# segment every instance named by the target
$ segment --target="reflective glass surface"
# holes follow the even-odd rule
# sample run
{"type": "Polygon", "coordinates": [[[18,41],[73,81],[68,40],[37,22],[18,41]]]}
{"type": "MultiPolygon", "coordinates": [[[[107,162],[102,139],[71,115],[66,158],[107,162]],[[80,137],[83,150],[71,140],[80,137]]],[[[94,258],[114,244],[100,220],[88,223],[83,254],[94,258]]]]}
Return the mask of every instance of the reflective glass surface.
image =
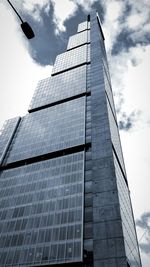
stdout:
{"type": "Polygon", "coordinates": [[[115,154],[113,154],[114,156],[114,160],[116,175],[117,182],[118,192],[120,207],[122,222],[123,231],[124,235],[125,242],[126,254],[132,264],[132,266],[140,266],[140,261],[138,247],[136,236],[135,228],[134,223],[133,215],[132,211],[131,204],[128,187],[127,186],[125,180],[123,176],[117,160],[115,154]]]}
{"type": "Polygon", "coordinates": [[[111,87],[111,84],[109,80],[108,81],[108,77],[107,75],[104,66],[103,69],[104,75],[105,89],[107,94],[108,100],[109,98],[109,103],[113,112],[113,116],[114,115],[116,120],[117,120],[116,115],[115,107],[114,103],[113,94],[111,87]]]}
{"type": "Polygon", "coordinates": [[[112,141],[113,144],[121,165],[125,175],[126,175],[125,165],[124,162],[122,150],[121,144],[120,140],[119,131],[118,127],[113,115],[112,111],[110,107],[110,105],[106,97],[107,102],[108,114],[110,126],[111,137],[112,141]]]}
{"type": "Polygon", "coordinates": [[[72,50],[68,51],[57,56],[53,69],[52,74],[68,69],[79,65],[90,61],[90,57],[89,53],[90,53],[89,45],[86,44],[82,46],[72,50]]]}
{"type": "Polygon", "coordinates": [[[89,63],[87,66],[87,91],[91,91],[91,66],[89,63]]]}
{"type": "Polygon", "coordinates": [[[78,28],[77,32],[83,31],[90,28],[90,22],[84,21],[86,22],[83,22],[79,24],[78,23],[78,28]]]}
{"type": "Polygon", "coordinates": [[[86,30],[88,31],[84,31],[74,35],[69,38],[69,40],[68,44],[67,49],[70,49],[83,44],[86,43],[90,42],[90,31],[86,30]]]}
{"type": "Polygon", "coordinates": [[[83,226],[83,206],[84,184],[84,152],[80,152],[73,154],[64,156],[28,165],[25,165],[18,168],[2,171],[0,175],[0,194],[1,198],[0,207],[0,266],[32,266],[40,264],[51,264],[65,262],[78,262],[82,260],[83,226]]]}
{"type": "Polygon", "coordinates": [[[64,149],[70,147],[76,146],[85,143],[85,97],[81,97],[81,98],[70,101],[48,108],[31,113],[26,115],[22,120],[15,135],[12,143],[8,152],[5,162],[9,163],[24,159],[29,158],[64,149]]]}
{"type": "Polygon", "coordinates": [[[86,69],[87,67],[88,66],[84,65],[66,72],[60,74],[56,76],[53,76],[49,78],[41,80],[38,84],[29,107],[29,110],[52,103],[80,94],[86,91],[86,69]]]}
{"type": "Polygon", "coordinates": [[[5,151],[8,145],[11,140],[13,133],[17,125],[19,119],[18,117],[11,119],[10,119],[6,121],[5,122],[1,130],[0,131],[0,164],[3,157],[3,153],[5,153],[5,151]]]}

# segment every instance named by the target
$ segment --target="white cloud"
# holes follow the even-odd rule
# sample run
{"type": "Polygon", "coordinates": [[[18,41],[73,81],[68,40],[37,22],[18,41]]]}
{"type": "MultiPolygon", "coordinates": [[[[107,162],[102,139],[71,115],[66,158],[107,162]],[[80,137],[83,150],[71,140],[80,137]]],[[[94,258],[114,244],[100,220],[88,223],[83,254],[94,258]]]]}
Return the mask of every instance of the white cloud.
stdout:
{"type": "Polygon", "coordinates": [[[52,0],[52,1],[54,8],[54,22],[56,26],[56,34],[60,34],[58,33],[65,31],[66,29],[64,25],[64,22],[71,17],[75,13],[77,9],[77,5],[72,1],[68,0],[52,0]]]}
{"type": "Polygon", "coordinates": [[[131,51],[132,57],[140,58],[139,59],[140,63],[136,66],[134,67],[131,63],[131,61],[129,61],[128,66],[128,73],[124,75],[124,80],[126,91],[125,89],[124,95],[125,99],[128,99],[127,103],[127,105],[125,101],[125,108],[140,108],[143,112],[144,120],[150,120],[150,105],[149,107],[150,92],[149,88],[150,84],[150,78],[149,73],[150,65],[149,61],[150,55],[150,44],[149,46],[145,46],[144,50],[143,47],[132,48],[132,53],[131,51]]]}
{"type": "Polygon", "coordinates": [[[27,1],[29,0],[23,0],[23,5],[25,9],[30,10],[32,11],[36,5],[37,6],[40,8],[44,8],[42,7],[45,6],[49,5],[49,2],[51,1],[47,0],[33,0],[27,1]]]}
{"type": "MultiPolygon", "coordinates": [[[[111,73],[112,82],[116,105],[119,111],[121,107],[120,119],[122,114],[125,110],[129,114],[135,111],[142,110],[144,114],[143,122],[147,115],[147,121],[148,119],[148,109],[149,111],[147,100],[149,96],[148,93],[148,89],[144,89],[145,94],[141,95],[139,92],[139,97],[137,96],[135,101],[133,101],[133,97],[137,94],[137,90],[141,92],[139,88],[141,84],[150,84],[148,72],[149,66],[148,58],[150,57],[148,45],[142,46],[137,44],[135,47],[130,47],[125,51],[119,51],[118,49],[118,54],[114,55],[111,54],[112,47],[116,42],[118,36],[125,27],[127,29],[132,26],[132,34],[129,33],[130,37],[135,41],[139,40],[144,41],[144,38],[147,38],[147,33],[149,29],[150,25],[147,23],[149,10],[148,7],[150,4],[148,1],[144,0],[144,4],[140,1],[134,2],[129,0],[128,3],[131,7],[131,11],[129,16],[123,21],[123,17],[125,17],[125,11],[127,2],[112,0],[102,0],[104,8],[105,6],[105,11],[104,22],[102,26],[104,32],[105,38],[105,43],[107,51],[111,73]],[[131,87],[128,83],[132,84],[132,88],[131,87]],[[132,89],[128,91],[127,88],[132,89]],[[136,76],[138,72],[138,78],[136,76]],[[149,80],[146,82],[147,78],[149,80]]],[[[126,45],[126,40],[124,40],[124,41],[126,45]]],[[[143,86],[146,88],[148,86],[143,86]]]]}
{"type": "Polygon", "coordinates": [[[92,6],[97,0],[74,0],[75,3],[77,3],[77,5],[82,6],[83,10],[87,12],[89,12],[92,6]]]}
{"type": "Polygon", "coordinates": [[[130,48],[128,52],[122,52],[114,56],[109,57],[109,59],[113,89],[115,97],[116,107],[120,108],[120,98],[124,99],[121,104],[123,111],[130,113],[134,110],[142,110],[141,120],[142,119],[141,125],[143,125],[150,120],[150,109],[149,105],[150,93],[149,89],[150,81],[150,77],[148,73],[150,66],[149,60],[150,56],[150,46],[140,46],[136,46],[138,47],[130,48]]]}
{"type": "MultiPolygon", "coordinates": [[[[149,87],[150,83],[150,76],[148,72],[150,68],[149,57],[150,59],[150,46],[141,47],[136,45],[127,52],[122,52],[115,56],[109,56],[109,60],[111,69],[113,90],[116,96],[116,101],[121,101],[122,110],[129,113],[135,110],[142,110],[142,121],[137,122],[135,129],[129,133],[127,132],[121,132],[121,136],[131,194],[135,216],[136,219],[145,211],[149,210],[149,190],[150,184],[149,179],[150,173],[149,166],[150,158],[149,154],[150,148],[149,138],[150,134],[150,128],[148,124],[150,111],[149,105],[150,93],[149,87]]],[[[50,76],[51,67],[42,68],[34,63],[28,54],[24,37],[20,30],[18,21],[12,11],[9,11],[8,6],[0,5],[0,25],[6,25],[0,28],[1,43],[0,58],[1,58],[0,65],[1,70],[0,93],[1,94],[0,101],[0,121],[16,116],[25,114],[34,91],[37,81],[45,77],[50,76]]],[[[125,1],[103,0],[103,4],[106,10],[105,19],[103,26],[106,40],[107,49],[110,53],[112,47],[115,42],[118,35],[124,27],[130,28],[132,32],[131,38],[135,40],[144,40],[146,34],[149,30],[149,26],[148,22],[149,16],[149,8],[150,2],[145,0],[127,1],[132,5],[131,14],[121,23],[118,19],[122,16],[125,9],[125,1]]],[[[89,1],[79,0],[75,1],[63,0],[53,0],[54,5],[54,21],[57,26],[57,33],[65,30],[64,22],[76,12],[78,5],[82,5],[84,10],[88,10],[90,5],[93,1],[89,1]]],[[[41,22],[40,11],[43,6],[48,13],[50,1],[46,0],[19,1],[16,1],[18,8],[22,8],[36,19],[41,22]]],[[[142,254],[143,264],[147,267],[149,266],[149,257],[142,254]]]]}
{"type": "Polygon", "coordinates": [[[123,26],[121,24],[119,21],[119,19],[122,15],[125,8],[125,3],[122,1],[108,0],[104,0],[102,1],[104,8],[105,6],[105,14],[103,26],[104,33],[107,37],[105,42],[106,48],[109,52],[111,51],[112,47],[115,42],[118,35],[121,31],[123,26]]]}
{"type": "Polygon", "coordinates": [[[48,0],[33,0],[27,1],[29,0],[24,0],[22,1],[18,1],[14,4],[16,4],[16,8],[20,9],[19,10],[24,12],[30,15],[35,20],[41,23],[43,22],[41,14],[41,9],[44,10],[45,13],[48,13],[50,9],[50,1],[48,0]]]}
{"type": "Polygon", "coordinates": [[[132,15],[128,17],[128,21],[127,21],[129,28],[133,29],[137,29],[135,28],[139,27],[139,25],[143,24],[143,23],[145,20],[145,18],[141,16],[138,15],[140,14],[132,14],[132,15]]]}
{"type": "Polygon", "coordinates": [[[43,22],[41,14],[41,8],[46,13],[48,13],[50,9],[50,4],[52,3],[53,4],[54,12],[53,17],[54,15],[53,21],[55,25],[55,32],[57,35],[61,33],[62,32],[66,31],[65,24],[64,26],[65,21],[75,14],[75,13],[80,5],[85,11],[89,11],[91,7],[91,6],[96,0],[46,0],[33,0],[27,1],[29,0],[24,0],[22,1],[16,1],[16,9],[24,12],[29,14],[32,18],[41,23],[43,22]]]}
{"type": "Polygon", "coordinates": [[[135,28],[140,27],[142,27],[146,22],[148,23],[150,15],[150,2],[146,0],[141,1],[139,0],[138,0],[135,2],[131,0],[128,0],[128,2],[131,8],[131,11],[128,17],[127,18],[127,23],[129,27],[135,30],[135,28]]]}
{"type": "Polygon", "coordinates": [[[106,15],[109,20],[113,22],[113,21],[117,21],[120,16],[121,12],[122,14],[123,5],[124,7],[123,3],[114,1],[107,1],[105,2],[107,6],[107,11],[106,15]]]}
{"type": "Polygon", "coordinates": [[[141,1],[139,0],[138,0],[135,2],[128,0],[129,5],[130,3],[131,10],[125,22],[125,27],[128,27],[131,31],[132,29],[132,35],[131,33],[130,38],[134,41],[140,41],[138,40],[145,42],[146,40],[146,35],[149,35],[150,29],[150,19],[149,21],[150,15],[150,2],[146,0],[141,1]]]}
{"type": "Polygon", "coordinates": [[[23,7],[27,13],[28,12],[31,16],[32,13],[32,17],[36,20],[40,22],[42,22],[41,9],[43,9],[47,15],[48,11],[49,13],[50,7],[50,1],[46,0],[40,1],[41,0],[37,0],[33,1],[24,1],[23,6],[23,7]]]}
{"type": "Polygon", "coordinates": [[[102,0],[103,5],[105,8],[105,14],[103,27],[104,33],[107,36],[106,41],[106,47],[109,52],[110,52],[113,46],[116,41],[116,39],[119,34],[123,29],[132,31],[128,35],[128,37],[132,39],[134,42],[141,41],[146,42],[147,35],[149,35],[150,29],[150,20],[149,22],[150,14],[150,2],[146,0],[140,1],[141,0],[134,1],[130,0],[126,1],[106,0],[102,0]],[[125,10],[127,4],[129,4],[131,9],[131,10],[128,15],[126,15],[125,10]]]}
{"type": "Polygon", "coordinates": [[[4,5],[0,3],[0,24],[5,26],[0,28],[0,36],[2,36],[1,40],[0,59],[1,57],[0,64],[1,73],[0,82],[0,126],[4,120],[9,118],[25,114],[29,105],[34,90],[38,80],[51,75],[51,66],[42,67],[33,62],[27,51],[27,44],[24,36],[20,29],[20,26],[17,20],[15,15],[4,5]]]}
{"type": "Polygon", "coordinates": [[[55,32],[56,34],[60,34],[60,32],[62,32],[66,31],[66,29],[64,23],[66,20],[73,16],[79,7],[83,7],[81,8],[86,12],[90,11],[92,4],[95,4],[93,3],[97,1],[95,0],[58,0],[51,0],[53,4],[54,8],[54,21],[56,28],[55,32]]]}

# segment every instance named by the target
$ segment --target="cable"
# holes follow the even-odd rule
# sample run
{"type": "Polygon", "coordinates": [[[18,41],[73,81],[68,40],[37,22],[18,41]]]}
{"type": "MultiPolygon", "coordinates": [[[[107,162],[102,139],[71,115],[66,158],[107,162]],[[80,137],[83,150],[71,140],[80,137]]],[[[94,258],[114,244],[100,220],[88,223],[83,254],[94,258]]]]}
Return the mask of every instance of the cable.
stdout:
{"type": "Polygon", "coordinates": [[[17,11],[9,0],[7,0],[7,1],[13,9],[23,24],[23,21],[20,15],[19,15],[17,11]]]}

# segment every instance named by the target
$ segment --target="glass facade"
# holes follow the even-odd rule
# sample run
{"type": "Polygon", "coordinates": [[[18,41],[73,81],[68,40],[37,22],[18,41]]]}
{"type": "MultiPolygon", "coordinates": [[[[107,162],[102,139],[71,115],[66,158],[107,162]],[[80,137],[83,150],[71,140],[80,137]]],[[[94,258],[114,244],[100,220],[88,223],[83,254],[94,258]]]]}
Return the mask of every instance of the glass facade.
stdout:
{"type": "Polygon", "coordinates": [[[56,102],[68,98],[72,97],[76,95],[81,94],[86,92],[86,79],[87,65],[84,65],[79,67],[60,74],[55,76],[44,79],[40,81],[39,82],[36,89],[29,107],[29,111],[30,110],[56,102]]]}
{"type": "Polygon", "coordinates": [[[108,114],[110,126],[111,137],[114,148],[118,157],[120,163],[125,175],[126,175],[125,165],[124,162],[122,150],[121,145],[119,133],[117,122],[114,116],[109,103],[108,99],[106,97],[108,112],[108,114]]]}
{"type": "Polygon", "coordinates": [[[77,32],[80,32],[85,30],[90,29],[90,22],[86,21],[83,22],[78,25],[78,28],[77,32]]]}
{"type": "Polygon", "coordinates": [[[48,108],[37,111],[29,114],[24,117],[21,122],[17,130],[8,152],[5,162],[6,164],[21,160],[34,157],[48,153],[80,145],[85,143],[85,97],[81,97],[81,98],[70,101],[48,108]]]}
{"type": "Polygon", "coordinates": [[[69,40],[67,48],[67,50],[71,49],[78,46],[82,45],[86,43],[89,43],[90,41],[90,31],[84,31],[82,32],[81,32],[70,37],[69,40]]]}
{"type": "Polygon", "coordinates": [[[0,136],[0,155],[2,163],[0,169],[0,267],[30,267],[68,264],[69,267],[84,266],[141,267],[140,258],[124,163],[118,129],[107,60],[104,43],[104,38],[99,20],[95,12],[91,12],[86,21],[79,24],[77,34],[70,37],[66,52],[57,56],[51,76],[39,82],[29,108],[29,113],[21,119],[8,120],[0,136]]]}
{"type": "Polygon", "coordinates": [[[84,64],[90,61],[90,54],[89,45],[86,44],[81,46],[76,48],[77,49],[70,50],[57,56],[56,59],[55,63],[53,68],[52,75],[67,69],[69,69],[79,65],[84,64]]]}
{"type": "Polygon", "coordinates": [[[10,119],[6,121],[5,122],[0,132],[0,166],[2,162],[5,154],[13,137],[13,135],[15,131],[15,129],[16,129],[19,122],[20,118],[16,117],[17,118],[10,119]]]}
{"type": "Polygon", "coordinates": [[[106,71],[103,66],[104,77],[104,81],[105,85],[106,96],[109,102],[109,104],[113,113],[113,117],[114,115],[116,122],[117,120],[115,108],[114,102],[112,89],[111,88],[111,84],[106,72],[106,71]]]}
{"type": "Polygon", "coordinates": [[[90,53],[91,59],[91,72],[90,76],[91,96],[91,126],[92,144],[91,148],[92,152],[92,160],[93,208],[93,258],[94,266],[133,267],[141,267],[141,263],[133,215],[128,186],[119,133],[111,88],[111,84],[107,59],[104,43],[104,38],[99,17],[95,17],[94,10],[90,16],[91,34],[90,41],[91,49],[90,53]]]}
{"type": "Polygon", "coordinates": [[[82,260],[83,220],[84,178],[84,152],[77,153],[23,166],[9,170],[2,171],[0,177],[0,193],[1,197],[0,210],[0,229],[1,233],[0,244],[0,256],[1,260],[0,266],[22,266],[43,264],[47,262],[50,264],[74,261],[78,262],[82,260]]]}
{"type": "Polygon", "coordinates": [[[125,244],[126,252],[129,258],[129,260],[132,264],[134,266],[139,266],[140,259],[139,254],[139,250],[137,242],[137,238],[135,230],[135,227],[131,205],[130,195],[129,190],[124,177],[121,170],[116,157],[114,153],[113,154],[115,167],[117,183],[120,208],[122,220],[123,231],[125,240],[125,244]]]}

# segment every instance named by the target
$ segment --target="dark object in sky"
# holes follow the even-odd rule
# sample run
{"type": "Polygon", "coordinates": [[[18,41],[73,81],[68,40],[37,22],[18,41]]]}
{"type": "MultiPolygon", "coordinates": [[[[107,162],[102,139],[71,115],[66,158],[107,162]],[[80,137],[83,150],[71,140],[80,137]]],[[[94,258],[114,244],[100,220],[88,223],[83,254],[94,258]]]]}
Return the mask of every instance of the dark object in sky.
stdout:
{"type": "Polygon", "coordinates": [[[22,29],[22,30],[28,39],[30,39],[34,37],[35,36],[33,31],[30,25],[26,22],[22,22],[22,24],[20,25],[22,29]]]}
{"type": "Polygon", "coordinates": [[[28,39],[30,39],[34,37],[35,36],[33,31],[31,27],[28,23],[23,21],[21,17],[17,11],[9,0],[7,0],[7,1],[15,12],[21,21],[22,22],[21,25],[22,30],[28,39]]]}

